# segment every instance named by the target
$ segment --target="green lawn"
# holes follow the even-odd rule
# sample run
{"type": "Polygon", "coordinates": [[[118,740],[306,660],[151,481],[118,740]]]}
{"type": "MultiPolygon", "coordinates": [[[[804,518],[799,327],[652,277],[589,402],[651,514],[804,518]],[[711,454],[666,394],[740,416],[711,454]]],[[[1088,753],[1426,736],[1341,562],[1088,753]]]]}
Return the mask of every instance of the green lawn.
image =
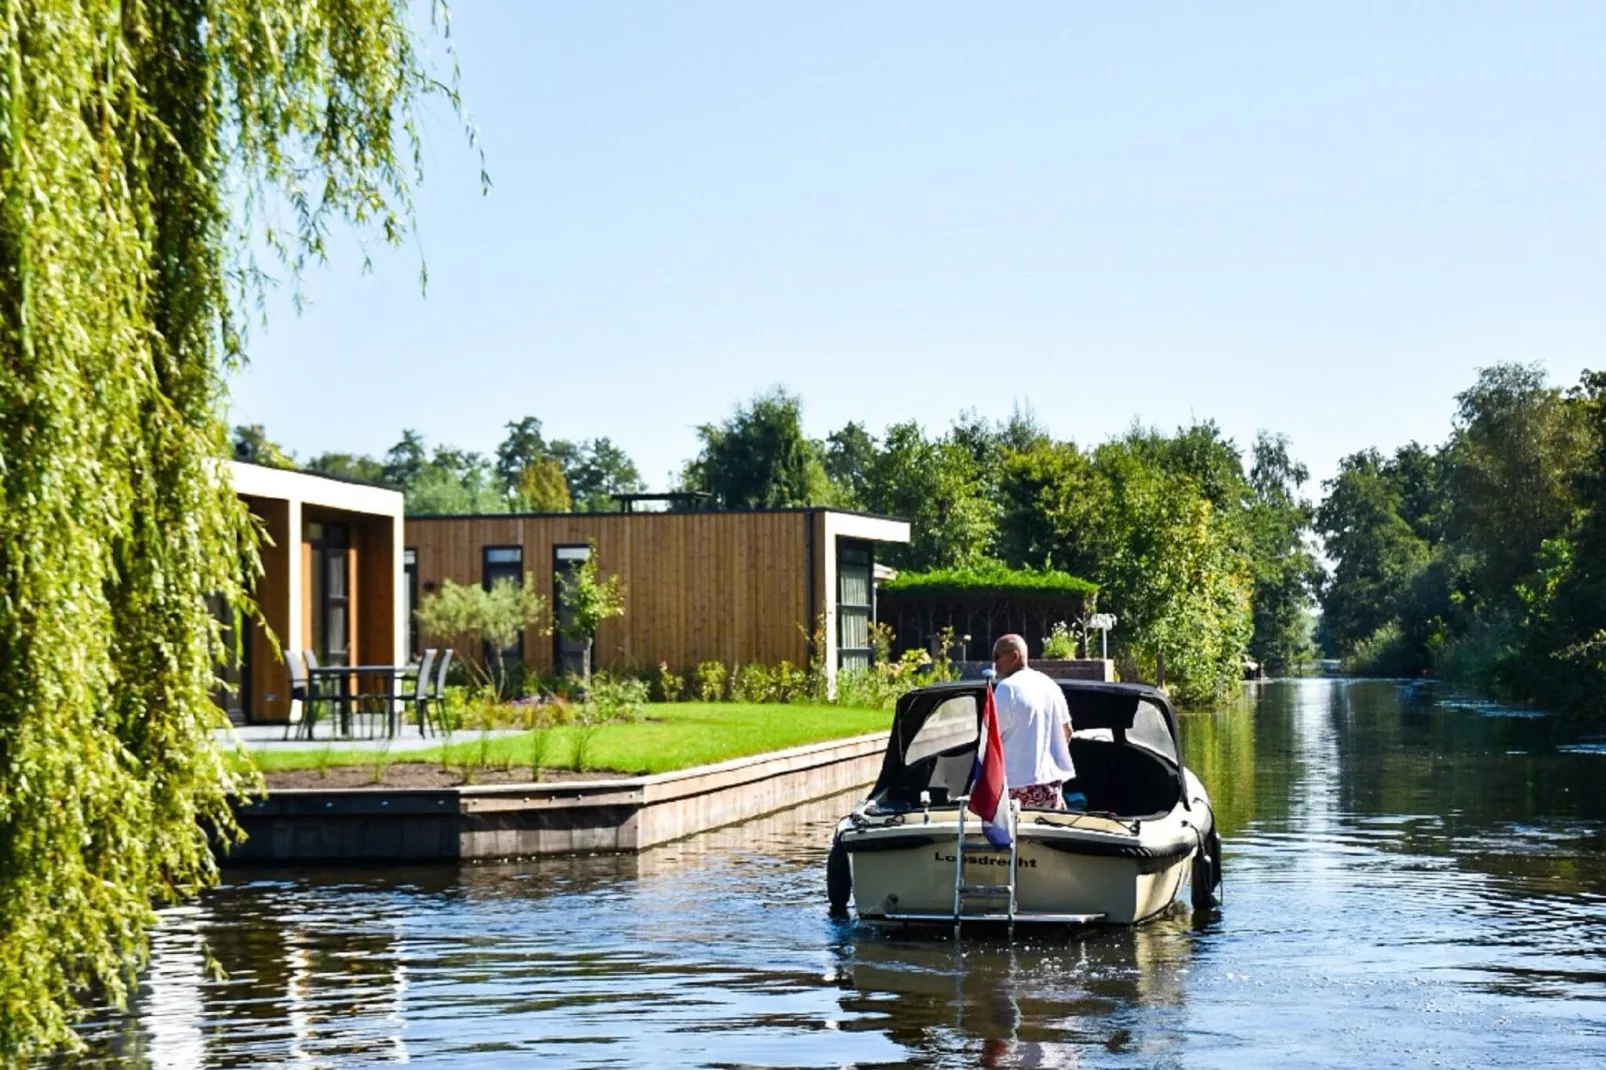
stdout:
{"type": "MultiPolygon", "coordinates": [[[[889,729],[891,712],[834,706],[722,703],[655,703],[647,706],[639,722],[597,726],[587,743],[583,768],[633,774],[660,773],[827,740],[889,729]]],[[[409,763],[448,763],[452,765],[531,765],[534,742],[531,733],[514,736],[391,753],[335,748],[256,753],[254,757],[262,771],[409,763]]],[[[548,729],[541,764],[545,768],[574,768],[577,737],[585,731],[570,725],[548,729]]]]}

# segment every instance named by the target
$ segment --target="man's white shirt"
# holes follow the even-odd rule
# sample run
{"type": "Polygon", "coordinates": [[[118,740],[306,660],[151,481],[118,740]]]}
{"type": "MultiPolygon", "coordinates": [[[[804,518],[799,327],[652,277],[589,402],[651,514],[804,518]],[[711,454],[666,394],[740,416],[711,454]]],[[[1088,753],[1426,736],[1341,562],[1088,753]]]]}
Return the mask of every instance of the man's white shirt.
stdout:
{"type": "Polygon", "coordinates": [[[1019,788],[1038,784],[1051,785],[1073,778],[1075,773],[1065,733],[1070,717],[1062,689],[1055,680],[1030,667],[1019,670],[996,684],[994,697],[1006,766],[1006,778],[1009,788],[1019,788]]]}

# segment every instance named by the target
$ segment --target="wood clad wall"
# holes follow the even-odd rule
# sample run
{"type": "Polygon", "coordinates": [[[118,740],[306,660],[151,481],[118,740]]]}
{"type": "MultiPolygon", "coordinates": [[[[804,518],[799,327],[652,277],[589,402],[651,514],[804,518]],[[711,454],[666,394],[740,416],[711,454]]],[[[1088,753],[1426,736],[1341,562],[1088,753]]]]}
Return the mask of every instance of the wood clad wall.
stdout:
{"type": "MultiPolygon", "coordinates": [[[[293,537],[289,529],[289,503],[281,500],[246,498],[246,502],[252,513],[264,522],[267,538],[259,549],[264,572],[258,579],[253,594],[269,626],[281,640],[288,634],[290,597],[289,588],[290,553],[299,551],[299,537],[293,537]]],[[[289,715],[289,683],[288,672],[277,650],[261,626],[253,622],[249,626],[249,678],[246,710],[252,719],[283,720],[289,715]]]]}
{"type": "MultiPolygon", "coordinates": [[[[488,546],[521,546],[524,567],[549,605],[553,595],[554,546],[595,544],[600,572],[620,575],[627,594],[625,616],[602,625],[595,649],[595,664],[608,669],[655,665],[662,659],[677,671],[708,659],[735,665],[752,661],[805,663],[809,611],[808,524],[818,516],[800,512],[751,513],[656,513],[464,518],[407,518],[405,544],[414,550],[421,599],[447,578],[461,584],[483,582],[483,549],[488,546]]],[[[533,629],[525,637],[525,661],[534,668],[550,670],[553,660],[553,640],[533,629]]],[[[438,646],[437,638],[424,635],[421,641],[438,646]]],[[[816,588],[823,588],[823,577],[815,575],[816,588]]]]}
{"type": "Polygon", "coordinates": [[[352,593],[353,631],[363,663],[374,664],[400,663],[407,660],[403,651],[395,650],[394,619],[396,600],[401,594],[395,590],[395,561],[399,550],[394,547],[394,525],[391,517],[362,517],[353,519],[353,552],[356,556],[350,567],[357,587],[352,593]]]}

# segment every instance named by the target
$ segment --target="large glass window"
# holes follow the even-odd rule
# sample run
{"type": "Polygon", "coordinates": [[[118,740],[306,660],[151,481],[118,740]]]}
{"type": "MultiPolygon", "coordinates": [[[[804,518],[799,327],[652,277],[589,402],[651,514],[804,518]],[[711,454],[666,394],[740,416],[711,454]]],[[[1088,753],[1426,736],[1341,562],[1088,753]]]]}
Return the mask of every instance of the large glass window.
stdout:
{"type": "MultiPolygon", "coordinates": [[[[489,591],[498,581],[509,581],[518,585],[523,585],[522,548],[517,546],[485,547],[483,554],[483,585],[489,591]]],[[[513,644],[498,652],[486,644],[486,663],[491,666],[500,657],[504,689],[510,694],[516,694],[523,688],[524,634],[522,628],[513,644]]]]}
{"type": "Polygon", "coordinates": [[[572,574],[591,557],[590,545],[569,545],[554,547],[554,586],[552,603],[556,611],[554,634],[554,663],[559,676],[583,676],[587,667],[585,663],[587,644],[584,639],[571,638],[563,633],[572,623],[572,611],[564,597],[563,579],[572,574]]]}
{"type": "Polygon", "coordinates": [[[420,654],[419,635],[419,625],[415,615],[418,605],[418,575],[415,549],[406,548],[403,555],[404,578],[405,619],[407,623],[408,652],[414,658],[420,654]]]}
{"type": "Polygon", "coordinates": [[[837,576],[838,662],[841,669],[868,668],[873,660],[871,629],[873,618],[873,556],[869,544],[841,541],[837,547],[837,576]]]}
{"type": "Polygon", "coordinates": [[[350,665],[350,584],[349,529],[345,524],[308,522],[306,532],[311,551],[310,574],[310,589],[312,628],[311,647],[321,663],[327,665],[350,665]]]}

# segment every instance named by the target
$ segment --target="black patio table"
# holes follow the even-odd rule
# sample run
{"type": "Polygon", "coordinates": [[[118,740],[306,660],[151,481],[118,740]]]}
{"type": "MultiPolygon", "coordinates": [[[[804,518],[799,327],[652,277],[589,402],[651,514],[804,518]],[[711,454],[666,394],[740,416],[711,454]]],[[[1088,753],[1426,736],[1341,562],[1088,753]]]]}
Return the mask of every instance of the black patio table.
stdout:
{"type": "Polygon", "coordinates": [[[319,680],[338,681],[338,692],[333,694],[323,693],[318,700],[334,702],[339,710],[340,735],[351,738],[352,703],[366,697],[379,699],[389,704],[386,713],[387,738],[394,738],[399,732],[399,722],[395,701],[399,694],[398,680],[417,673],[419,665],[413,664],[322,665],[315,668],[308,666],[309,685],[319,680]],[[360,676],[384,676],[387,684],[381,692],[366,694],[360,691],[353,692],[352,681],[360,676]]]}

